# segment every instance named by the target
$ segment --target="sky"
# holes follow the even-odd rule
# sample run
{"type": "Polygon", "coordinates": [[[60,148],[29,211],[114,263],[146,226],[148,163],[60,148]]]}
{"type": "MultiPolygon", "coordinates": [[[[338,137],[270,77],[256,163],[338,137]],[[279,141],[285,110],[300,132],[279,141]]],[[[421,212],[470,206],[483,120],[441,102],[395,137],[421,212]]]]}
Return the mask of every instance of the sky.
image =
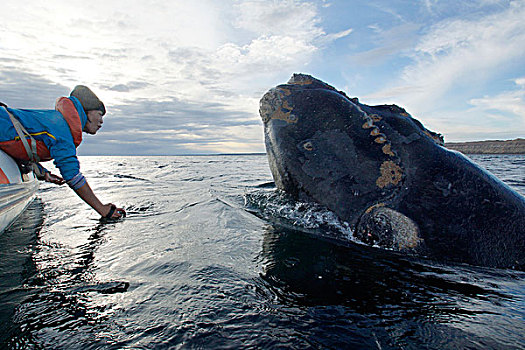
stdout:
{"type": "Polygon", "coordinates": [[[56,97],[67,96],[76,84],[88,85],[105,103],[107,111],[102,129],[94,136],[85,134],[79,155],[155,155],[265,152],[263,128],[258,112],[260,98],[269,89],[288,80],[294,72],[311,74],[366,104],[398,104],[429,129],[443,134],[447,142],[525,137],[525,0],[366,0],[321,0],[309,1],[287,0],[115,0],[65,1],[3,0],[0,27],[0,100],[14,108],[53,109],[56,97]]]}

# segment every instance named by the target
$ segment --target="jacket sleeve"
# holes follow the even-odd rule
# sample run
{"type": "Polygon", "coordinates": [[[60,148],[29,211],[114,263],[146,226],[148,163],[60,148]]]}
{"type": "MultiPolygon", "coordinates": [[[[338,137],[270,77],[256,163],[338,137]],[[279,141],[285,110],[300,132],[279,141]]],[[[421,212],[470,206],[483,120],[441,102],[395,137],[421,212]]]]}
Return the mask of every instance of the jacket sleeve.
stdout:
{"type": "Polygon", "coordinates": [[[57,139],[55,143],[52,147],[49,147],[51,157],[54,159],[54,164],[59,170],[63,178],[70,187],[75,190],[83,186],[87,182],[80,171],[80,165],[76,153],[76,148],[72,141],[57,139]]]}

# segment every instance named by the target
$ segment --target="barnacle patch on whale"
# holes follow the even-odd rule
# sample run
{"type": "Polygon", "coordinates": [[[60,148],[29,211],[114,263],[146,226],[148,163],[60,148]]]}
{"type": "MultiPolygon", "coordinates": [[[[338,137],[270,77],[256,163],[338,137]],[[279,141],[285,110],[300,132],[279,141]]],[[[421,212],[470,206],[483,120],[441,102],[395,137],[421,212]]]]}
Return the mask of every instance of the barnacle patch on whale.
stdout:
{"type": "Polygon", "coordinates": [[[381,164],[380,170],[381,176],[377,179],[376,183],[378,187],[383,188],[389,185],[397,185],[401,181],[403,174],[401,167],[400,167],[392,161],[386,161],[381,164]]]}

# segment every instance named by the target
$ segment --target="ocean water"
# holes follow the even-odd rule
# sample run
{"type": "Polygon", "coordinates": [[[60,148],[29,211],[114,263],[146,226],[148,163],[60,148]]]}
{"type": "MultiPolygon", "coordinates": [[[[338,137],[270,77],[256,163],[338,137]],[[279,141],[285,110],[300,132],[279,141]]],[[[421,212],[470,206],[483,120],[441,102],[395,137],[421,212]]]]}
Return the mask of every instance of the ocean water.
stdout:
{"type": "MultiPolygon", "coordinates": [[[[139,349],[308,348],[331,349],[525,349],[525,272],[439,263],[345,242],[351,230],[330,212],[317,206],[294,202],[275,191],[265,155],[239,156],[98,157],[80,157],[83,172],[100,199],[124,206],[129,214],[125,219],[114,222],[104,222],[67,187],[42,183],[37,198],[17,222],[0,236],[0,349],[139,349]]],[[[471,156],[475,161],[496,175],[520,193],[525,195],[525,158],[521,156],[471,156]]]]}

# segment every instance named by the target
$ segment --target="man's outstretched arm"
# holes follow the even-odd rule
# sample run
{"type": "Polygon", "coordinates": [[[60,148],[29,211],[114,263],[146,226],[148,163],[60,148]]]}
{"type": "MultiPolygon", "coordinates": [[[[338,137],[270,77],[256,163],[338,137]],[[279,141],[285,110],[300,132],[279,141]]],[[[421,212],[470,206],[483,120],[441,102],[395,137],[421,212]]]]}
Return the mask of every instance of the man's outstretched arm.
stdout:
{"type": "Polygon", "coordinates": [[[84,185],[74,190],[81,199],[89,205],[95,210],[103,217],[107,217],[108,214],[113,210],[111,218],[120,218],[125,214],[125,210],[123,208],[119,208],[113,209],[114,205],[110,203],[108,204],[103,204],[94,193],[90,187],[87,181],[85,181],[84,185]]]}

